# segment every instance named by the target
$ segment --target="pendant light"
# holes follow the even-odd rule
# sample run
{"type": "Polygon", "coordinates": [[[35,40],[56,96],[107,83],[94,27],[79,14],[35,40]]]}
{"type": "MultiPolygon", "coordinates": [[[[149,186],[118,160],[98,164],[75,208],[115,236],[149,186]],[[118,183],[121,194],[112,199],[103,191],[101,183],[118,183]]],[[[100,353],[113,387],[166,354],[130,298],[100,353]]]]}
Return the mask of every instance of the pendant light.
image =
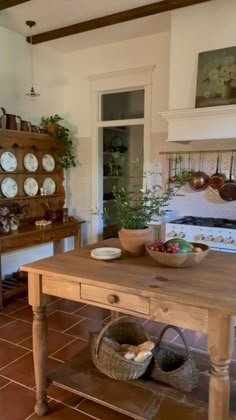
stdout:
{"type": "Polygon", "coordinates": [[[33,69],[33,60],[32,43],[32,26],[33,28],[36,24],[36,22],[31,20],[27,20],[25,23],[30,29],[30,58],[31,76],[31,87],[32,85],[30,92],[26,93],[27,96],[35,97],[40,96],[40,94],[36,92],[35,93],[34,86],[33,69]]]}

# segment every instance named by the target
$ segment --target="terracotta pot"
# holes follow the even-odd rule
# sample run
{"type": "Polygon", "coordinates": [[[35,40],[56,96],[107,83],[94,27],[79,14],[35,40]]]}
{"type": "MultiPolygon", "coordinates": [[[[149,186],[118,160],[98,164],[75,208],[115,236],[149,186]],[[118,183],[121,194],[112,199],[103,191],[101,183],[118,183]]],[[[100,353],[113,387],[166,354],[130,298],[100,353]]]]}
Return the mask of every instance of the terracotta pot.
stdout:
{"type": "Polygon", "coordinates": [[[44,130],[45,128],[46,133],[53,134],[57,131],[58,127],[58,124],[56,123],[48,123],[44,125],[44,130]]]}
{"type": "Polygon", "coordinates": [[[153,241],[154,232],[152,228],[148,227],[145,229],[136,230],[121,228],[121,229],[118,233],[119,238],[123,249],[133,256],[140,256],[144,254],[145,252],[145,245],[153,241]]]}

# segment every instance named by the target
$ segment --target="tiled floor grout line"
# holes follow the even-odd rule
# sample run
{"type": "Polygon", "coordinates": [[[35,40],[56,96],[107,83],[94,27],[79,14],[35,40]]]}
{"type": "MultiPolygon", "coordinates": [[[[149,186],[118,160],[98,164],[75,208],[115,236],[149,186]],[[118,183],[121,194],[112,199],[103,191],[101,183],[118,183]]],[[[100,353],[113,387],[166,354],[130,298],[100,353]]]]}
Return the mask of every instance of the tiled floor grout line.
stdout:
{"type": "Polygon", "coordinates": [[[16,321],[16,319],[12,319],[14,320],[10,321],[6,324],[0,327],[0,330],[5,327],[10,325],[11,324],[16,321]]]}
{"type": "Polygon", "coordinates": [[[75,408],[76,411],[80,412],[80,413],[85,415],[93,419],[98,420],[102,420],[102,419],[98,417],[94,417],[94,416],[90,414],[75,408]]]}
{"type": "MultiPolygon", "coordinates": [[[[8,381],[10,382],[8,382],[4,385],[1,387],[0,386],[0,390],[1,390],[11,383],[11,380],[8,381]]],[[[5,377],[4,377],[6,379],[10,379],[5,377]]]]}
{"type": "Polygon", "coordinates": [[[18,343],[13,342],[6,339],[0,337],[0,341],[1,340],[10,344],[12,344],[19,347],[23,349],[25,349],[29,351],[33,351],[32,350],[27,348],[23,346],[18,343]]]}
{"type": "MultiPolygon", "coordinates": [[[[76,326],[78,324],[79,324],[87,318],[84,318],[82,319],[69,327],[62,331],[63,333],[67,333],[65,332],[72,328],[76,326]]],[[[69,333],[68,335],[70,335],[69,333]]]]}
{"type": "Polygon", "coordinates": [[[25,354],[13,360],[13,361],[6,365],[0,368],[0,374],[0,375],[4,376],[1,372],[3,372],[1,371],[15,362],[19,360],[30,353],[32,353],[32,351],[27,351],[25,354]]]}
{"type": "Polygon", "coordinates": [[[24,384],[14,380],[4,375],[0,375],[2,376],[6,379],[10,380],[10,382],[14,383],[23,387],[34,392],[35,393],[34,387],[30,387],[24,384]]]}
{"type": "Polygon", "coordinates": [[[81,310],[88,306],[89,305],[85,304],[79,309],[77,309],[73,312],[72,313],[72,314],[77,315],[78,312],[79,314],[80,310],[81,310]]]}
{"type": "MultiPolygon", "coordinates": [[[[26,305],[16,310],[14,310],[6,314],[3,312],[2,314],[5,315],[11,315],[13,313],[19,311],[17,310],[22,310],[26,308],[26,307],[30,305],[27,303],[26,304],[26,305]]],[[[20,302],[22,302],[21,300],[20,302]]],[[[4,309],[2,310],[4,311],[4,309]]]]}
{"type": "Polygon", "coordinates": [[[53,357],[54,354],[60,351],[77,340],[77,338],[73,338],[72,340],[60,348],[56,350],[56,351],[51,354],[50,353],[50,357],[53,357]]]}

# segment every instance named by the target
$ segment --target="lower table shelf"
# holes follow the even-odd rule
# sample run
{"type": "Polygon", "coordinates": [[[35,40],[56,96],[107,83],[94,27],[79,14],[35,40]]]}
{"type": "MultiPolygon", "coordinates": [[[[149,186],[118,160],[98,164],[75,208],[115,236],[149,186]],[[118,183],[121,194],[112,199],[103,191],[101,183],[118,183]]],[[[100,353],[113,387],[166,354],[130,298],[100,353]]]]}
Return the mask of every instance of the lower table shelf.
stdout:
{"type": "MultiPolygon", "coordinates": [[[[99,372],[94,366],[90,358],[89,348],[86,347],[58,369],[50,373],[48,380],[58,386],[71,391],[79,395],[129,416],[137,420],[145,420],[158,419],[158,412],[160,407],[160,403],[163,397],[163,385],[150,380],[142,379],[126,382],[113,380],[99,372]]],[[[197,403],[191,406],[191,410],[199,412],[199,407],[197,403]]],[[[173,389],[176,399],[181,398],[180,392],[173,389]]],[[[207,408],[201,401],[200,405],[205,415],[207,411],[207,408]]],[[[164,387],[167,391],[168,396],[171,390],[169,387],[164,387]]],[[[189,397],[184,396],[185,404],[189,397]]]]}
{"type": "Polygon", "coordinates": [[[3,301],[4,301],[16,295],[18,295],[28,290],[28,284],[27,280],[25,281],[21,281],[13,277],[8,277],[2,280],[2,285],[3,301]]]}

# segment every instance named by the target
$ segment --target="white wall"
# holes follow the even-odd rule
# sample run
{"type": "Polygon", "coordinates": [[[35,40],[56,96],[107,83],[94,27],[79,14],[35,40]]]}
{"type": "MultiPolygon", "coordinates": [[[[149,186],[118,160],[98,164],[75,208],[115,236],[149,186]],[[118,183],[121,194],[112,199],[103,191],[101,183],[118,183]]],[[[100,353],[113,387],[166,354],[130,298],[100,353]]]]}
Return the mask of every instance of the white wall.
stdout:
{"type": "Polygon", "coordinates": [[[89,240],[90,230],[91,213],[90,208],[92,204],[91,187],[91,119],[90,86],[89,76],[152,65],[156,66],[153,73],[152,88],[152,109],[151,120],[152,142],[153,150],[152,148],[150,160],[157,158],[157,153],[159,137],[163,137],[163,134],[166,130],[166,124],[161,117],[157,113],[166,109],[168,105],[169,48],[169,33],[162,33],[117,43],[73,52],[65,54],[65,76],[66,80],[65,105],[68,116],[73,125],[78,126],[78,137],[77,144],[78,158],[80,163],[75,169],[71,170],[68,182],[68,204],[71,213],[82,218],[87,221],[85,229],[86,240],[89,240]]]}
{"type": "MultiPolygon", "coordinates": [[[[34,52],[35,88],[42,96],[33,99],[24,95],[29,91],[31,87],[29,46],[26,42],[24,37],[0,26],[0,50],[1,54],[0,69],[0,106],[3,106],[10,113],[17,114],[32,122],[39,123],[42,115],[64,114],[64,79],[63,58],[62,54],[53,49],[43,45],[39,46],[34,46],[34,52]]],[[[49,244],[12,252],[3,255],[2,260],[2,267],[3,275],[11,273],[19,268],[20,264],[48,256],[52,254],[52,244],[49,244]]]]}
{"type": "Polygon", "coordinates": [[[30,62],[30,47],[23,36],[0,26],[0,49],[1,53],[0,72],[0,106],[5,107],[8,113],[17,114],[33,122],[39,123],[42,115],[60,114],[64,114],[64,79],[63,58],[62,54],[52,48],[47,47],[43,44],[33,46],[34,76],[34,89],[42,95],[40,97],[32,98],[24,95],[31,89],[30,62]]]}
{"type": "Polygon", "coordinates": [[[176,109],[193,108],[195,105],[195,97],[197,76],[198,54],[200,52],[235,46],[236,42],[235,20],[236,12],[236,0],[215,0],[201,4],[172,11],[171,22],[170,77],[169,104],[169,109],[176,109]]]}
{"type": "MultiPolygon", "coordinates": [[[[236,0],[215,0],[201,4],[176,10],[172,12],[171,20],[170,49],[170,73],[169,96],[169,109],[182,109],[195,107],[195,99],[197,75],[198,55],[200,52],[235,46],[236,42],[235,20],[236,12],[236,0]]],[[[231,218],[235,219],[236,215],[236,202],[227,203],[220,198],[217,192],[209,188],[206,191],[195,193],[187,186],[184,190],[185,196],[180,198],[175,199],[172,203],[171,208],[178,210],[180,215],[193,215],[231,218]]],[[[217,154],[212,153],[208,155],[204,155],[204,169],[209,175],[215,172],[216,159],[217,154]]],[[[229,170],[230,154],[225,155],[222,167],[227,175],[229,170]]],[[[197,171],[199,168],[197,161],[193,167],[197,171]]],[[[235,141],[232,139],[232,148],[235,148],[235,141]]],[[[181,150],[181,143],[179,147],[181,150]]]]}

